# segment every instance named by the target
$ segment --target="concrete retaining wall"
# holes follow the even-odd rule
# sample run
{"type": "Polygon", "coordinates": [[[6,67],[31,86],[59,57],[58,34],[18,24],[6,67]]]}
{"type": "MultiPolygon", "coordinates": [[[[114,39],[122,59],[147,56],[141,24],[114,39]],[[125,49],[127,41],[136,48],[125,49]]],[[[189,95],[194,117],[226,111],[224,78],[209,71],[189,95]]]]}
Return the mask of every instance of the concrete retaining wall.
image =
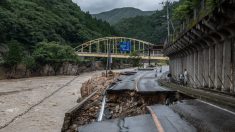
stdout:
{"type": "Polygon", "coordinates": [[[174,79],[178,80],[181,73],[182,75],[185,69],[186,69],[188,73],[189,81],[188,80],[189,86],[196,87],[211,89],[224,92],[231,93],[235,93],[235,15],[230,15],[235,13],[234,8],[235,4],[234,0],[225,0],[217,7],[211,12],[203,18],[198,21],[194,26],[186,31],[181,33],[178,37],[173,40],[166,43],[164,51],[165,55],[169,56],[170,60],[170,71],[174,79]]]}
{"type": "Polygon", "coordinates": [[[32,72],[31,72],[28,70],[26,70],[25,66],[21,65],[18,65],[16,71],[16,72],[9,71],[8,69],[4,68],[4,66],[0,66],[0,79],[4,79],[19,78],[31,77],[38,76],[46,76],[63,75],[77,75],[81,73],[86,72],[97,70],[103,70],[104,68],[103,64],[97,63],[86,62],[86,63],[79,64],[75,64],[65,63],[61,66],[57,72],[54,71],[52,66],[48,65],[46,65],[32,72]]]}

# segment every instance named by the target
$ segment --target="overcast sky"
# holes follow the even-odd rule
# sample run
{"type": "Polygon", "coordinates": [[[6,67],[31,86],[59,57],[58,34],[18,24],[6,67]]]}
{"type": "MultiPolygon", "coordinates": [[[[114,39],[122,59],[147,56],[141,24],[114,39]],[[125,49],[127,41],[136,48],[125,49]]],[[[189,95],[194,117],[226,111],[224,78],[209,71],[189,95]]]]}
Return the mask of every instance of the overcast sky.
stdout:
{"type": "Polygon", "coordinates": [[[88,11],[92,14],[94,14],[102,12],[111,10],[115,8],[128,7],[133,7],[146,11],[151,11],[159,9],[161,9],[162,5],[160,3],[165,0],[72,0],[80,6],[83,11],[88,11]]]}

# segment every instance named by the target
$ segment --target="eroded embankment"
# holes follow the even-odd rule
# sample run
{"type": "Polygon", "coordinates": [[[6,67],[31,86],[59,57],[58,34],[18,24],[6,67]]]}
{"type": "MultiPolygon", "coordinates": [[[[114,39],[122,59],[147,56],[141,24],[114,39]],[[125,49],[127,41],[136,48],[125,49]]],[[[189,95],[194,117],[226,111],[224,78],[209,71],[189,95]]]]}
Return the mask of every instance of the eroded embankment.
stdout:
{"type": "Polygon", "coordinates": [[[150,106],[156,104],[171,104],[177,101],[185,99],[190,99],[190,97],[184,95],[176,92],[167,93],[163,93],[143,94],[136,91],[131,90],[119,91],[105,91],[109,86],[116,83],[116,81],[120,81],[118,78],[120,74],[111,73],[107,79],[105,76],[95,78],[88,81],[83,84],[81,91],[83,99],[79,99],[80,104],[73,109],[67,113],[65,120],[64,126],[62,131],[72,132],[77,130],[78,127],[90,124],[98,119],[101,109],[103,97],[107,98],[106,99],[104,110],[103,119],[101,120],[106,120],[120,118],[128,117],[147,114],[148,112],[147,106],[150,106]],[[92,95],[90,97],[87,95],[92,95]]]}

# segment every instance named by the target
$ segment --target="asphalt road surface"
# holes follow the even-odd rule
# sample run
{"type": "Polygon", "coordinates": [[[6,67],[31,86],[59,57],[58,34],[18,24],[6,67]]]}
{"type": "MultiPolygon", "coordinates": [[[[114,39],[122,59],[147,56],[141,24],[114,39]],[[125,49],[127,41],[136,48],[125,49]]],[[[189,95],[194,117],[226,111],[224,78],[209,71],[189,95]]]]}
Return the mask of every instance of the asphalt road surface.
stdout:
{"type": "Polygon", "coordinates": [[[222,108],[206,102],[196,99],[194,100],[185,100],[174,105],[170,106],[174,111],[178,113],[184,118],[188,120],[192,124],[195,126],[197,126],[197,129],[201,131],[221,132],[235,132],[235,113],[222,108]]]}
{"type": "MultiPolygon", "coordinates": [[[[157,104],[152,106],[147,106],[149,114],[142,115],[131,117],[124,117],[123,119],[107,120],[106,121],[93,123],[79,128],[80,132],[136,132],[194,132],[198,131],[202,132],[206,131],[211,132],[235,132],[235,113],[225,109],[209,103],[196,99],[191,99],[189,100],[184,100],[176,102],[169,106],[157,104]]],[[[155,77],[155,71],[138,71],[137,74],[122,78],[122,82],[116,83],[118,84],[112,88],[115,90],[137,90],[137,92],[157,92],[172,92],[172,90],[161,86],[157,83],[157,79],[162,75],[158,71],[158,77],[155,77]]],[[[167,68],[163,68],[163,73],[169,69],[167,68]]]]}
{"type": "Polygon", "coordinates": [[[109,121],[98,122],[85,126],[83,126],[78,129],[79,131],[80,132],[157,132],[157,129],[151,116],[152,115],[147,114],[146,115],[142,115],[133,117],[127,117],[123,119],[107,120],[109,121]]]}

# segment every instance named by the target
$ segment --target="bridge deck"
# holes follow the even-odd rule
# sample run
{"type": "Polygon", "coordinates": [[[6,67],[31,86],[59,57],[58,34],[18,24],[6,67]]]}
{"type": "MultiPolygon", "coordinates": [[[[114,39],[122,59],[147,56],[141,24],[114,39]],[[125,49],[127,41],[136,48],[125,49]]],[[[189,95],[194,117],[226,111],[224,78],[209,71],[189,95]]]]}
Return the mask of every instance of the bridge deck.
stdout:
{"type": "MultiPolygon", "coordinates": [[[[107,58],[108,56],[108,54],[100,53],[83,53],[77,52],[77,55],[83,57],[103,57],[107,58]]],[[[167,57],[163,57],[162,55],[156,56],[150,56],[150,59],[149,56],[142,56],[144,55],[140,56],[142,59],[147,60],[149,59],[154,60],[169,60],[169,58],[167,57]]],[[[114,58],[130,58],[130,55],[128,54],[111,54],[111,57],[114,58]]]]}

